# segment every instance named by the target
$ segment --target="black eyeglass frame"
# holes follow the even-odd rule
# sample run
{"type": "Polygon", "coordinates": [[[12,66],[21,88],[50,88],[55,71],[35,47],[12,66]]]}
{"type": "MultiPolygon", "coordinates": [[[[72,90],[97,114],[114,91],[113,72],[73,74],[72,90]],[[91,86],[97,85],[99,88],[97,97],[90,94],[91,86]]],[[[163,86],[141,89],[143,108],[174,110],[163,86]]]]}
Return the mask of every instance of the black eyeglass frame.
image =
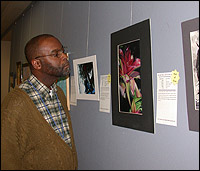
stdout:
{"type": "Polygon", "coordinates": [[[50,54],[46,55],[38,56],[33,59],[35,59],[43,57],[51,56],[55,58],[60,58],[62,56],[62,53],[67,54],[68,54],[67,47],[62,46],[62,49],[58,50],[55,50],[56,54],[50,54]],[[58,56],[59,54],[60,56],[60,57],[58,56]],[[58,52],[59,52],[59,53],[58,54],[58,52]]]}

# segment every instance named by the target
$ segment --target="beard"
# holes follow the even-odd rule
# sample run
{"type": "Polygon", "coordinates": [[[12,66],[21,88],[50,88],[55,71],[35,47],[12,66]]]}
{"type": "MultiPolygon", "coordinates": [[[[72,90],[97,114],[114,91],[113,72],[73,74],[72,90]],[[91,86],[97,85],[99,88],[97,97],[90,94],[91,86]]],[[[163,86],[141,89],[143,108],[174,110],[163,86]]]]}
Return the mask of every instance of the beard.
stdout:
{"type": "Polygon", "coordinates": [[[46,63],[42,62],[43,67],[42,71],[44,72],[42,73],[45,73],[51,76],[54,76],[59,78],[62,77],[67,77],[65,78],[69,77],[70,73],[70,68],[69,63],[65,64],[64,64],[61,66],[57,67],[53,66],[49,63],[45,62],[46,63]]]}

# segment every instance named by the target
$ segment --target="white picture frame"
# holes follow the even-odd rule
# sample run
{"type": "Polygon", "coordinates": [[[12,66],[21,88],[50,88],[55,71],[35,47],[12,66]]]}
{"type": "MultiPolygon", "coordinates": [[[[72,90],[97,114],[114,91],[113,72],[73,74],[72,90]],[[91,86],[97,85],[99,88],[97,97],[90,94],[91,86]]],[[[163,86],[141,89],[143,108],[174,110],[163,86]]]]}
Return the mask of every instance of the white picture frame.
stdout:
{"type": "Polygon", "coordinates": [[[91,55],[93,56],[90,56],[73,60],[74,76],[75,81],[76,97],[77,99],[88,100],[98,100],[99,102],[99,96],[98,77],[97,66],[96,59],[96,55],[91,55]]]}

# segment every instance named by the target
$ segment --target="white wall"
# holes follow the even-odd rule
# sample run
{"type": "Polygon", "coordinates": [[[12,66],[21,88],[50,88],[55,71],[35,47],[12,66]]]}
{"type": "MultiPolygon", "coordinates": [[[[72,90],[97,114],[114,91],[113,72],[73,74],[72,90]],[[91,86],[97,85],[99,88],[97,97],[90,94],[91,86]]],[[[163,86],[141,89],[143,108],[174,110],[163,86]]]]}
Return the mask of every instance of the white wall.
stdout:
{"type": "Polygon", "coordinates": [[[9,90],[9,78],[10,62],[10,54],[11,42],[9,41],[1,41],[1,102],[2,102],[4,98],[7,94],[9,90]]]}

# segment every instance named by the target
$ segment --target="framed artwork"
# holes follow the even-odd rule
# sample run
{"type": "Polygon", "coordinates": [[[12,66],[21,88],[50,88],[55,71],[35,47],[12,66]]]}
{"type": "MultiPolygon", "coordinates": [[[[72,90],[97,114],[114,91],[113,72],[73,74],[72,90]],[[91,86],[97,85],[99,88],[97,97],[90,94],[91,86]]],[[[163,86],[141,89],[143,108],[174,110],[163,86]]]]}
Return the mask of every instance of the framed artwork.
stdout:
{"type": "Polygon", "coordinates": [[[187,107],[188,117],[189,130],[199,132],[199,18],[195,18],[181,23],[182,31],[183,46],[184,60],[185,73],[186,87],[187,107]]]}
{"type": "Polygon", "coordinates": [[[9,91],[12,91],[10,90],[14,89],[15,85],[15,77],[16,77],[14,72],[11,72],[10,75],[10,87],[9,91]]]}
{"type": "Polygon", "coordinates": [[[112,121],[113,125],[134,129],[151,133],[154,133],[154,119],[153,102],[152,79],[151,43],[150,32],[150,20],[148,19],[146,20],[111,34],[111,81],[112,103],[112,121]]]}
{"type": "Polygon", "coordinates": [[[23,65],[22,63],[22,78],[24,82],[31,74],[30,67],[28,63],[24,63],[23,65]]]}
{"type": "Polygon", "coordinates": [[[98,79],[97,66],[96,59],[96,55],[92,55],[94,56],[90,56],[83,58],[73,60],[74,74],[75,81],[76,97],[77,99],[92,100],[99,100],[99,96],[98,79]]]}
{"type": "Polygon", "coordinates": [[[68,108],[68,110],[70,110],[70,106],[69,95],[69,77],[67,78],[63,77],[65,78],[60,78],[57,82],[57,84],[63,91],[67,99],[67,104],[66,104],[68,108]]]}
{"type": "Polygon", "coordinates": [[[17,81],[17,85],[21,84],[22,80],[22,74],[21,70],[22,68],[21,61],[20,61],[16,63],[17,67],[16,77],[17,81]]]}

